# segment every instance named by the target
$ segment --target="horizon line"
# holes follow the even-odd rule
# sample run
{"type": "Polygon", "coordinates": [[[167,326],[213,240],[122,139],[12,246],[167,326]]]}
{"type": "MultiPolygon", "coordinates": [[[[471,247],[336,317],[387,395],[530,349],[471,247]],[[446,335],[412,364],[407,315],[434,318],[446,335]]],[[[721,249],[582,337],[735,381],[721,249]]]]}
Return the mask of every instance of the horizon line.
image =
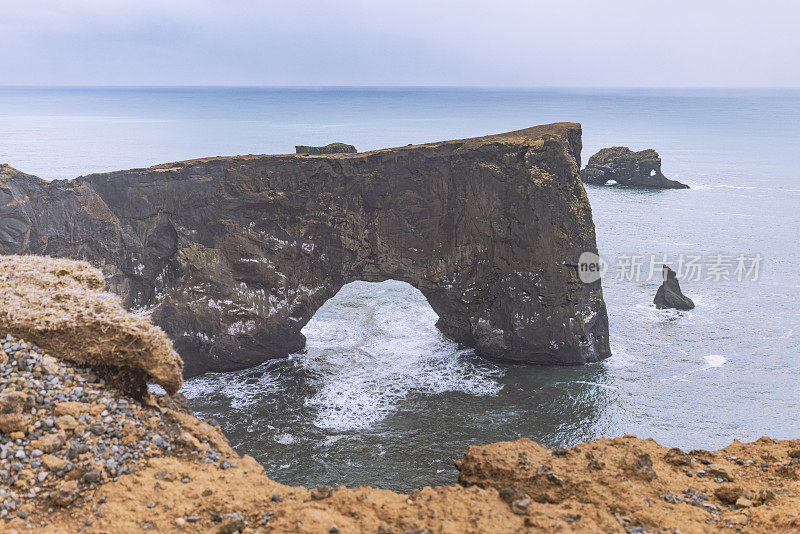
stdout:
{"type": "Polygon", "coordinates": [[[484,89],[507,90],[533,90],[537,89],[564,90],[745,90],[800,90],[800,86],[695,86],[619,85],[602,85],[598,86],[586,85],[457,85],[453,84],[435,85],[388,85],[368,84],[364,85],[290,84],[261,85],[257,84],[217,84],[213,85],[201,84],[19,84],[0,84],[0,89],[124,89],[179,89],[183,88],[208,89],[484,89]]]}

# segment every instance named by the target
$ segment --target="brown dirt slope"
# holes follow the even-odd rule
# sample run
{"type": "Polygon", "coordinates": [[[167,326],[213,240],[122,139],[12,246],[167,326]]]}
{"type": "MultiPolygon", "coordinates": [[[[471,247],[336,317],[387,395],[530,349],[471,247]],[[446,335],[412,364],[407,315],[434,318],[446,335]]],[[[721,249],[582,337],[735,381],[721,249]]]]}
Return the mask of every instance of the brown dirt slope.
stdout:
{"type": "MultiPolygon", "coordinates": [[[[800,450],[800,442],[762,439],[750,444],[736,443],[717,452],[678,453],[649,440],[640,440],[632,436],[586,443],[556,454],[526,439],[471,448],[461,462],[462,481],[477,484],[419,489],[406,496],[375,488],[290,488],[271,481],[250,457],[238,461],[238,467],[221,470],[219,465],[166,455],[149,458],[135,474],[125,475],[90,493],[69,508],[57,508],[43,516],[52,522],[44,531],[73,531],[80,525],[88,532],[234,532],[312,533],[341,532],[401,533],[530,532],[800,532],[800,516],[797,454],[800,450]],[[746,460],[743,466],[731,457],[746,460]],[[712,473],[698,478],[698,472],[712,473]]],[[[23,526],[18,518],[7,524],[22,531],[23,526]]]]}

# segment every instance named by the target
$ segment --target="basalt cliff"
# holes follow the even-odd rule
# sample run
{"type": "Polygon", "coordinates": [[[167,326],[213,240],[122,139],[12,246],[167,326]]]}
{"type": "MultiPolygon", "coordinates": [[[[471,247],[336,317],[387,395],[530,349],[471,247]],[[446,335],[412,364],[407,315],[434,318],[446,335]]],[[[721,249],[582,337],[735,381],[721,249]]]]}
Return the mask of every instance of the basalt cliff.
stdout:
{"type": "Polygon", "coordinates": [[[576,123],[557,123],[499,135],[351,154],[254,156],[208,158],[48,182],[6,166],[0,167],[0,253],[35,254],[87,260],[106,274],[109,289],[120,296],[125,307],[147,315],[168,334],[185,363],[186,374],[245,367],[302,349],[306,340],[300,331],[319,307],[349,281],[396,279],[410,283],[424,294],[439,317],[438,326],[444,334],[491,359],[526,363],[579,364],[609,357],[608,324],[600,283],[583,284],[577,275],[577,261],[583,251],[597,252],[591,209],[580,178],[581,127],[576,123]]]}

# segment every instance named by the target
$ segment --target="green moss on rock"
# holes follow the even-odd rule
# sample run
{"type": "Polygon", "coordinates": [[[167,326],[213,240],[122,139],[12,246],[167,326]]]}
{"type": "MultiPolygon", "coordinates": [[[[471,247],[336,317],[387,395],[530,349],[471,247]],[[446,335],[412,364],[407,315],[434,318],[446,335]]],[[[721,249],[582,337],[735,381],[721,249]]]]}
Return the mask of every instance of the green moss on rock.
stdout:
{"type": "Polygon", "coordinates": [[[220,264],[221,256],[220,252],[216,249],[207,247],[198,243],[192,243],[190,246],[180,249],[178,256],[179,262],[185,267],[191,267],[198,270],[211,270],[215,268],[220,264]]]}

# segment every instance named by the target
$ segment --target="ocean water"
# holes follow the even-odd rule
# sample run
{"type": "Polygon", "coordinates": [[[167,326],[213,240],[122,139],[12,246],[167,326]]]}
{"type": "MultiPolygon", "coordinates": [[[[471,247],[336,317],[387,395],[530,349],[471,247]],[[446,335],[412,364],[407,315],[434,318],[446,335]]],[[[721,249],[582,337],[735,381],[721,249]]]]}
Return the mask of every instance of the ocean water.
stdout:
{"type": "Polygon", "coordinates": [[[309,346],[301,353],[233,374],[207,374],[187,381],[183,390],[200,416],[218,419],[238,451],[255,456],[273,478],[288,484],[368,484],[400,490],[455,481],[453,462],[470,445],[527,436],[551,447],[631,433],[683,448],[719,448],[735,439],[800,438],[800,212],[800,91],[687,90],[335,89],[87,89],[0,88],[0,162],[51,179],[211,155],[293,152],[294,144],[353,143],[361,150],[507,131],[554,121],[581,121],[584,133],[583,163],[601,147],[618,145],[658,150],[666,176],[690,184],[691,190],[650,191],[588,185],[600,251],[611,267],[602,281],[610,320],[612,357],[601,363],[569,368],[509,366],[488,362],[443,337],[434,327],[436,316],[418,290],[398,281],[350,283],[320,309],[305,329],[309,346]],[[690,312],[657,311],[651,302],[660,281],[647,275],[665,259],[674,264],[693,261],[702,268],[699,278],[683,275],[682,287],[698,306],[690,312]],[[737,280],[738,257],[759,270],[737,280]],[[641,277],[628,266],[641,262],[641,277]]]}

